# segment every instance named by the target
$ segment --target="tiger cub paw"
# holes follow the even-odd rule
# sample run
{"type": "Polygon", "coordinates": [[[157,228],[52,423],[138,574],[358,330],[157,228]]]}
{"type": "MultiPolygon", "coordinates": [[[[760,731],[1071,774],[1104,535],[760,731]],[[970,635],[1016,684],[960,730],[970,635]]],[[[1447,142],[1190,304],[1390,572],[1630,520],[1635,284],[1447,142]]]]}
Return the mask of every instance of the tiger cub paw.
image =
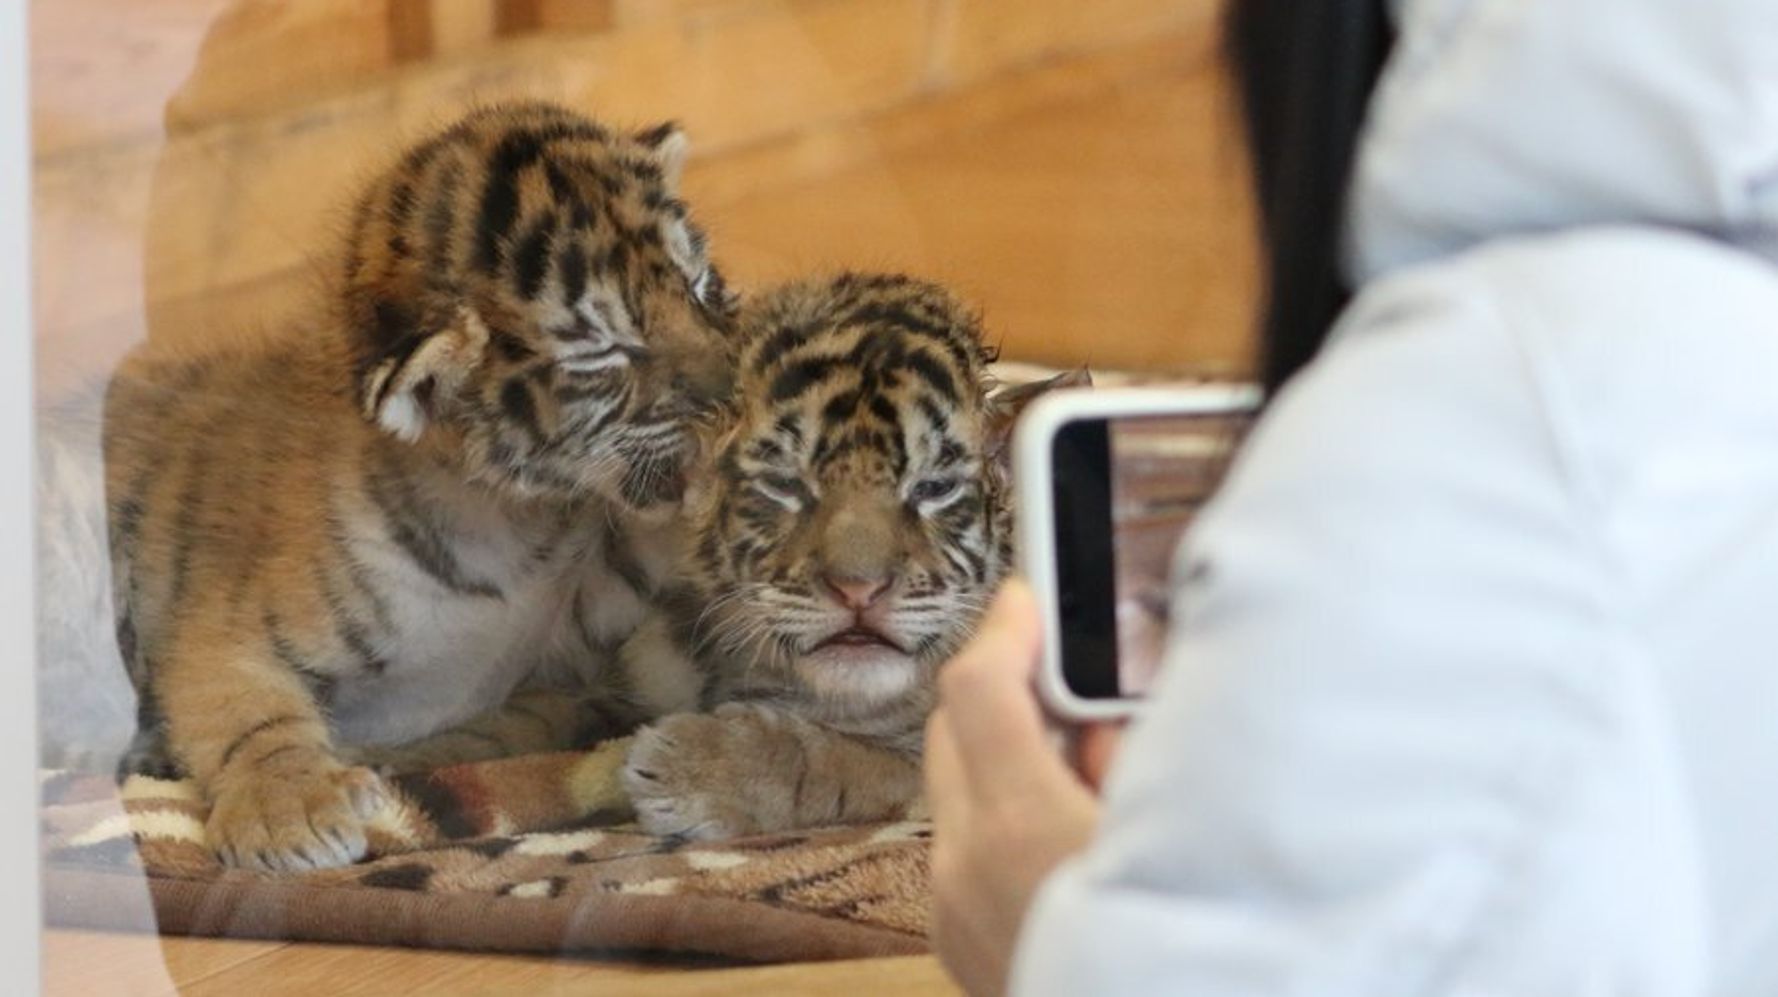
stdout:
{"type": "Polygon", "coordinates": [[[367,853],[366,825],[390,802],[389,791],[377,774],[368,768],[346,766],[319,748],[292,748],[254,765],[225,770],[211,782],[212,807],[206,828],[208,842],[226,865],[265,871],[290,872],[344,866],[362,859],[367,853]]]}
{"type": "Polygon", "coordinates": [[[711,840],[779,830],[788,825],[794,787],[786,783],[805,767],[791,718],[763,707],[730,704],[711,714],[674,714],[637,731],[620,776],[642,827],[652,835],[711,840]]]}

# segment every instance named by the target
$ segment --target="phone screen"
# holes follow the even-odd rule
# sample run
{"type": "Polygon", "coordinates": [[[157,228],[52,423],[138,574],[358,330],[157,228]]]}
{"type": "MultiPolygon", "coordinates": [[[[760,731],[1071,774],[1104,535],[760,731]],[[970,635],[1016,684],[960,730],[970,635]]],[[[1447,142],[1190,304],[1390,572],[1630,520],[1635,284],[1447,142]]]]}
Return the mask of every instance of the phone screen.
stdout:
{"type": "Polygon", "coordinates": [[[1222,415],[1168,415],[1076,420],[1058,430],[1052,442],[1052,483],[1064,677],[1075,695],[1090,699],[1145,697],[1160,667],[1171,608],[1169,575],[1174,553],[1187,526],[1213,490],[1241,427],[1241,417],[1222,415]]]}

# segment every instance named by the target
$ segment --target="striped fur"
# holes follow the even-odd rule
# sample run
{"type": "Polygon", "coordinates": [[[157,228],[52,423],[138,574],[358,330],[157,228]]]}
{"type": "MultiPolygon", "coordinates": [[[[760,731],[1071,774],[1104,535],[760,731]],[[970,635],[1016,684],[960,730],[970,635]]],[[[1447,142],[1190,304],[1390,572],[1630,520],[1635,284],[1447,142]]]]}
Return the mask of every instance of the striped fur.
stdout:
{"type": "MultiPolygon", "coordinates": [[[[355,216],[332,299],[319,301],[313,324],[270,347],[192,360],[138,355],[114,379],[106,403],[105,445],[118,642],[138,692],[141,730],[123,769],[189,773],[211,800],[210,841],[231,863],[278,869],[340,864],[363,855],[363,824],[382,796],[377,776],[352,761],[466,722],[519,689],[518,708],[535,689],[612,682],[603,663],[642,617],[655,584],[675,557],[670,517],[679,504],[697,427],[728,395],[733,363],[728,299],[674,190],[685,141],[672,127],[624,134],[555,107],[527,105],[478,111],[411,151],[372,183],[355,216]]],[[[492,735],[458,749],[481,757],[623,727],[635,718],[599,712],[595,700],[573,712],[533,709],[531,741],[513,746],[492,735]]]]}
{"type": "Polygon", "coordinates": [[[643,821],[656,832],[717,836],[811,824],[888,818],[904,812],[918,795],[918,754],[937,667],[961,645],[1011,561],[1011,524],[1003,451],[1014,408],[1034,392],[991,395],[987,350],[976,315],[936,285],[900,276],[849,274],[776,288],[743,310],[739,416],[712,446],[713,466],[687,503],[696,538],[683,584],[625,648],[626,668],[661,684],[674,669],[696,675],[704,708],[727,703],[713,715],[681,714],[652,725],[638,738],[625,775],[643,821]]]}

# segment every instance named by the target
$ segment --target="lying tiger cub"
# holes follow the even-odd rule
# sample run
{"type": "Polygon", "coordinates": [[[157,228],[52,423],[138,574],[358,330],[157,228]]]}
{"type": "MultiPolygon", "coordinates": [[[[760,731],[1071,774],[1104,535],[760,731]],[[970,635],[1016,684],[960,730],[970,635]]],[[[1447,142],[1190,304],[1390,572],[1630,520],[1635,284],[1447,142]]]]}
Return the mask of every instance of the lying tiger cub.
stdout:
{"type": "Polygon", "coordinates": [[[938,286],[899,276],[850,274],[769,290],[743,308],[738,420],[713,445],[713,470],[693,484],[687,514],[694,538],[684,575],[622,651],[633,688],[657,690],[651,709],[714,709],[670,715],[639,731],[621,775],[643,825],[653,833],[713,838],[807,826],[900,818],[917,811],[920,795],[919,755],[937,667],[962,644],[1010,563],[1012,535],[1006,460],[1007,437],[1018,407],[1063,378],[989,394],[988,354],[976,316],[938,286]]]}
{"type": "MultiPolygon", "coordinates": [[[[611,653],[639,622],[672,552],[671,512],[679,506],[698,421],[731,393],[730,302],[675,189],[686,142],[674,127],[623,133],[551,105],[525,104],[478,111],[412,150],[371,185],[352,226],[334,299],[319,301],[314,326],[271,346],[190,361],[135,357],[113,382],[106,401],[105,450],[119,644],[140,698],[140,734],[122,770],[190,775],[212,805],[208,840],[230,864],[282,870],[344,864],[365,854],[364,823],[381,804],[382,783],[369,767],[381,746],[424,737],[478,715],[518,688],[576,686],[610,671],[611,653]]],[[[541,728],[584,725],[598,716],[562,715],[545,696],[528,706],[523,690],[512,706],[541,728]]],[[[613,717],[609,734],[635,722],[613,717]]]]}

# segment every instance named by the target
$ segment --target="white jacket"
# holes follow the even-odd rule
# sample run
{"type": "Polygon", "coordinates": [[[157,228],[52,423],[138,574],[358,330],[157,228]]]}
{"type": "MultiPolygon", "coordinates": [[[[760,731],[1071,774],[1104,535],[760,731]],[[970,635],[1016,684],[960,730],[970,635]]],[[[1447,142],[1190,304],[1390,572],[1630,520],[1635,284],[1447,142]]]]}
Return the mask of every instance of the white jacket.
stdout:
{"type": "Polygon", "coordinates": [[[1349,266],[1363,290],[1319,357],[1276,402],[1179,556],[1206,569],[1177,602],[1178,625],[1152,714],[1125,741],[1095,845],[1049,880],[1025,925],[1012,986],[1020,994],[1778,995],[1778,5],[1771,0],[1406,0],[1396,6],[1401,41],[1371,109],[1350,206],[1349,266]]]}

